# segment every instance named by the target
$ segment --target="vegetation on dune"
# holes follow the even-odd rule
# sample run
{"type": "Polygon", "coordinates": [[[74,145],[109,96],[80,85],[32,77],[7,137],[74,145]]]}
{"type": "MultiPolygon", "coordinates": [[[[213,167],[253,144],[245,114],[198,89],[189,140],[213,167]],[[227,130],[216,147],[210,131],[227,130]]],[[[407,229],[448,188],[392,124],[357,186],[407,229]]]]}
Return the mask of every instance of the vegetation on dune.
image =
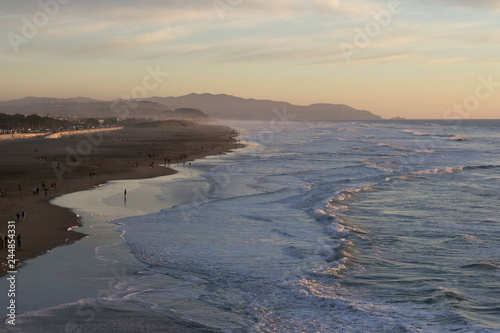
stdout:
{"type": "Polygon", "coordinates": [[[18,114],[12,115],[0,113],[0,133],[19,133],[42,132],[56,132],[68,130],[102,128],[106,128],[118,126],[129,127],[150,128],[173,127],[191,127],[198,126],[198,122],[187,120],[181,120],[175,119],[154,121],[150,119],[142,118],[128,118],[120,120],[115,117],[111,117],[103,119],[89,118],[69,118],[65,119],[59,118],[54,118],[47,116],[43,117],[38,115],[24,115],[18,114]]]}

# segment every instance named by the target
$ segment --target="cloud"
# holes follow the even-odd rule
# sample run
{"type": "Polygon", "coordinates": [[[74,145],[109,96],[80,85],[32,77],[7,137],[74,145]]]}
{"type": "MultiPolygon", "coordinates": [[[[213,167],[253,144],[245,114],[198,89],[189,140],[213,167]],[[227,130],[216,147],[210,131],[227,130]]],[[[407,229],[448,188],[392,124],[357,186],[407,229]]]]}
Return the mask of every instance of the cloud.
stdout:
{"type": "Polygon", "coordinates": [[[483,9],[496,10],[500,9],[500,0],[419,0],[417,1],[426,4],[439,4],[455,6],[461,6],[479,9],[483,9]]]}
{"type": "Polygon", "coordinates": [[[384,54],[365,57],[353,60],[353,62],[360,63],[372,63],[389,62],[393,63],[393,62],[405,59],[406,59],[413,54],[411,53],[398,53],[394,54],[384,54]]]}
{"type": "Polygon", "coordinates": [[[481,8],[488,8],[495,9],[500,8],[500,1],[496,0],[480,0],[482,1],[474,0],[447,0],[446,2],[453,4],[458,4],[463,6],[481,8]]]}
{"type": "MultiPolygon", "coordinates": [[[[166,21],[190,19],[198,19],[202,16],[217,20],[220,13],[217,8],[227,14],[237,11],[245,15],[260,15],[264,14],[276,16],[313,14],[330,15],[367,15],[372,11],[386,6],[385,2],[369,0],[359,0],[355,2],[346,0],[314,0],[310,1],[296,0],[276,0],[272,1],[262,0],[245,1],[221,0],[212,1],[200,0],[194,1],[172,0],[144,0],[139,3],[135,0],[92,0],[80,1],[72,0],[67,4],[58,6],[58,15],[70,15],[78,17],[118,20],[150,21],[166,21]]],[[[8,1],[1,6],[4,14],[32,17],[36,13],[44,9],[38,1],[8,1]]],[[[56,0],[42,0],[41,3],[57,3],[56,0]]]]}
{"type": "MultiPolygon", "coordinates": [[[[188,55],[193,61],[205,61],[218,63],[277,62],[284,61],[301,64],[330,62],[333,53],[338,52],[339,43],[353,43],[356,28],[364,28],[367,23],[374,21],[374,13],[386,8],[392,0],[361,0],[357,1],[339,0],[277,0],[273,1],[257,0],[217,0],[227,6],[223,21],[219,17],[213,1],[145,0],[139,3],[135,0],[95,0],[79,1],[73,0],[60,8],[58,14],[52,18],[47,26],[40,29],[35,41],[26,46],[26,50],[35,54],[49,54],[61,58],[74,57],[79,59],[101,57],[117,58],[125,61],[132,58],[145,59],[165,56],[183,62],[182,56],[188,55]]],[[[459,56],[477,59],[474,55],[455,54],[443,52],[445,48],[452,46],[457,53],[472,43],[486,47],[498,43],[499,37],[492,15],[479,11],[465,22],[460,12],[446,7],[435,10],[434,4],[480,8],[496,8],[500,1],[434,0],[401,0],[403,12],[394,17],[389,25],[371,40],[369,47],[362,50],[361,58],[366,56],[366,61],[407,60],[406,53],[418,54],[429,59],[455,59],[459,56]],[[491,24],[481,26],[478,16],[491,24]]],[[[0,21],[0,30],[21,33],[21,16],[31,17],[38,11],[42,10],[37,1],[9,1],[3,7],[4,19],[0,21]]]]}
{"type": "Polygon", "coordinates": [[[271,48],[267,47],[242,49],[222,54],[219,58],[221,62],[225,63],[232,62],[278,62],[282,63],[286,61],[296,61],[298,60],[310,62],[315,57],[316,57],[319,50],[315,50],[304,48],[294,47],[288,46],[290,47],[278,48],[271,48]]]}
{"type": "Polygon", "coordinates": [[[324,14],[333,14],[345,16],[361,16],[365,17],[372,14],[374,12],[382,9],[387,6],[385,3],[381,3],[376,1],[352,1],[330,0],[314,0],[311,2],[313,5],[313,11],[324,14]]]}
{"type": "Polygon", "coordinates": [[[461,56],[457,56],[453,57],[435,58],[429,59],[428,63],[433,65],[438,64],[449,64],[462,63],[470,61],[471,60],[467,57],[461,56]]]}
{"type": "Polygon", "coordinates": [[[174,39],[174,35],[171,33],[171,29],[167,28],[162,30],[147,33],[124,40],[128,43],[137,44],[148,44],[155,43],[171,39],[174,39]]]}

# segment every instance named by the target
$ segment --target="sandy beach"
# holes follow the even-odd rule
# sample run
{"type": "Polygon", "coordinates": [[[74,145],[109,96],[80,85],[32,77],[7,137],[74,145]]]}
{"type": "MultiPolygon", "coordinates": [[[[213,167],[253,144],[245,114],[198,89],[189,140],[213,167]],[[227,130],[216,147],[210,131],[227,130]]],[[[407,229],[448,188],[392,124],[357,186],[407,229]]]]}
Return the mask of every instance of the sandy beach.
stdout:
{"type": "MultiPolygon", "coordinates": [[[[22,261],[43,254],[55,247],[71,243],[80,239],[86,235],[72,231],[71,227],[79,225],[78,217],[70,210],[49,204],[52,198],[68,193],[88,189],[111,180],[149,178],[175,173],[172,169],[164,166],[169,163],[189,165],[193,160],[206,156],[224,153],[239,146],[234,140],[236,133],[226,126],[210,125],[201,125],[185,122],[183,126],[176,126],[141,128],[126,128],[121,130],[65,136],[58,139],[34,138],[4,141],[0,143],[0,190],[3,194],[0,198],[0,235],[5,236],[8,221],[16,221],[16,234],[22,234],[22,250],[16,251],[16,258],[22,266],[22,261]]],[[[2,263],[0,274],[5,274],[7,263],[5,259],[2,263]]],[[[7,253],[5,246],[0,251],[7,253]]]]}

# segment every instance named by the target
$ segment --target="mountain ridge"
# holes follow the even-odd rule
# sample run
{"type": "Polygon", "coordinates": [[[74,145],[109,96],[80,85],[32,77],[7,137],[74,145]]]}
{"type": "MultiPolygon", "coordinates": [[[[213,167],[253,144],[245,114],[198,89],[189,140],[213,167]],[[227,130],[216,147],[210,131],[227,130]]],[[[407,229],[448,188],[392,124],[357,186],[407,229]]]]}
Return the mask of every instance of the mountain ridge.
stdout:
{"type": "Polygon", "coordinates": [[[193,108],[200,109],[214,118],[225,119],[252,120],[268,120],[274,117],[274,110],[282,111],[285,107],[288,114],[289,114],[296,120],[379,120],[383,118],[369,111],[356,109],[344,104],[316,103],[306,106],[292,104],[284,101],[262,100],[250,98],[248,99],[225,94],[214,94],[204,93],[202,94],[192,93],[187,95],[176,97],[160,97],[156,96],[145,99],[147,100],[154,101],[172,108],[185,107],[188,105],[193,108]]]}
{"type": "Polygon", "coordinates": [[[63,98],[37,97],[30,96],[19,99],[6,101],[0,101],[0,112],[9,113],[31,114],[35,113],[54,116],[106,117],[153,118],[167,119],[181,114],[172,110],[184,109],[199,110],[210,117],[218,119],[247,120],[270,120],[275,117],[276,111],[288,114],[291,120],[333,121],[338,120],[350,121],[365,120],[379,120],[383,118],[367,110],[359,110],[344,104],[316,103],[307,106],[295,105],[285,101],[263,100],[248,98],[243,98],[227,94],[195,93],[176,97],[161,97],[157,96],[134,100],[124,100],[120,99],[109,101],[103,101],[85,97],[63,98]]]}

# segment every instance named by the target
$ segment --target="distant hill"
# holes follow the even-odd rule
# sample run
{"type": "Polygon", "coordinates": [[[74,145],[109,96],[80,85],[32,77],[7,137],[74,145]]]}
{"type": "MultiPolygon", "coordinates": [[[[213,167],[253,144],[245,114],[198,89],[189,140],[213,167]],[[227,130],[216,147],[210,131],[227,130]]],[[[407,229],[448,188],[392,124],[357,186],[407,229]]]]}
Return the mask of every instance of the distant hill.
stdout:
{"type": "Polygon", "coordinates": [[[44,97],[34,97],[28,96],[30,97],[25,97],[20,99],[2,102],[0,102],[0,105],[6,105],[22,107],[25,106],[30,106],[44,104],[60,104],[79,103],[100,102],[99,100],[83,97],[69,98],[65,99],[44,97]]]}
{"type": "Polygon", "coordinates": [[[172,108],[178,108],[187,107],[200,109],[212,117],[221,119],[262,120],[269,120],[276,116],[272,111],[276,109],[281,112],[286,108],[287,113],[295,120],[378,120],[383,118],[368,111],[355,109],[346,105],[338,104],[315,104],[307,106],[294,105],[287,102],[266,100],[245,99],[229,95],[221,94],[217,95],[209,94],[195,94],[191,94],[179,97],[156,97],[148,98],[147,100],[159,103],[172,108]]]}
{"type": "Polygon", "coordinates": [[[165,121],[144,122],[137,124],[134,125],[134,127],[139,128],[152,128],[171,127],[193,127],[197,126],[197,123],[195,122],[190,121],[186,120],[163,120],[165,121]]]}
{"type": "Polygon", "coordinates": [[[179,108],[174,111],[175,118],[179,117],[179,119],[199,119],[210,118],[208,115],[197,109],[187,108],[179,108]]]}
{"type": "Polygon", "coordinates": [[[26,97],[22,99],[0,102],[0,113],[19,114],[34,114],[56,116],[68,116],[106,118],[110,117],[125,118],[141,118],[161,120],[174,119],[191,119],[206,121],[211,117],[219,119],[258,120],[270,120],[276,117],[276,110],[282,114],[285,109],[289,120],[311,120],[315,121],[342,120],[378,120],[382,118],[366,110],[359,110],[343,104],[314,104],[307,106],[294,105],[287,102],[267,100],[245,99],[223,94],[193,94],[177,97],[155,97],[139,100],[128,100],[100,101],[83,97],[63,99],[51,98],[26,97]]]}
{"type": "Polygon", "coordinates": [[[161,120],[172,119],[182,119],[209,120],[210,117],[201,111],[193,109],[180,109],[173,111],[164,105],[156,102],[145,100],[137,101],[131,100],[100,101],[82,97],[66,99],[26,97],[22,99],[0,102],[0,113],[15,114],[21,114],[26,115],[31,114],[48,115],[52,117],[59,116],[65,117],[70,116],[82,117],[105,118],[113,117],[120,118],[140,118],[161,120]]]}

